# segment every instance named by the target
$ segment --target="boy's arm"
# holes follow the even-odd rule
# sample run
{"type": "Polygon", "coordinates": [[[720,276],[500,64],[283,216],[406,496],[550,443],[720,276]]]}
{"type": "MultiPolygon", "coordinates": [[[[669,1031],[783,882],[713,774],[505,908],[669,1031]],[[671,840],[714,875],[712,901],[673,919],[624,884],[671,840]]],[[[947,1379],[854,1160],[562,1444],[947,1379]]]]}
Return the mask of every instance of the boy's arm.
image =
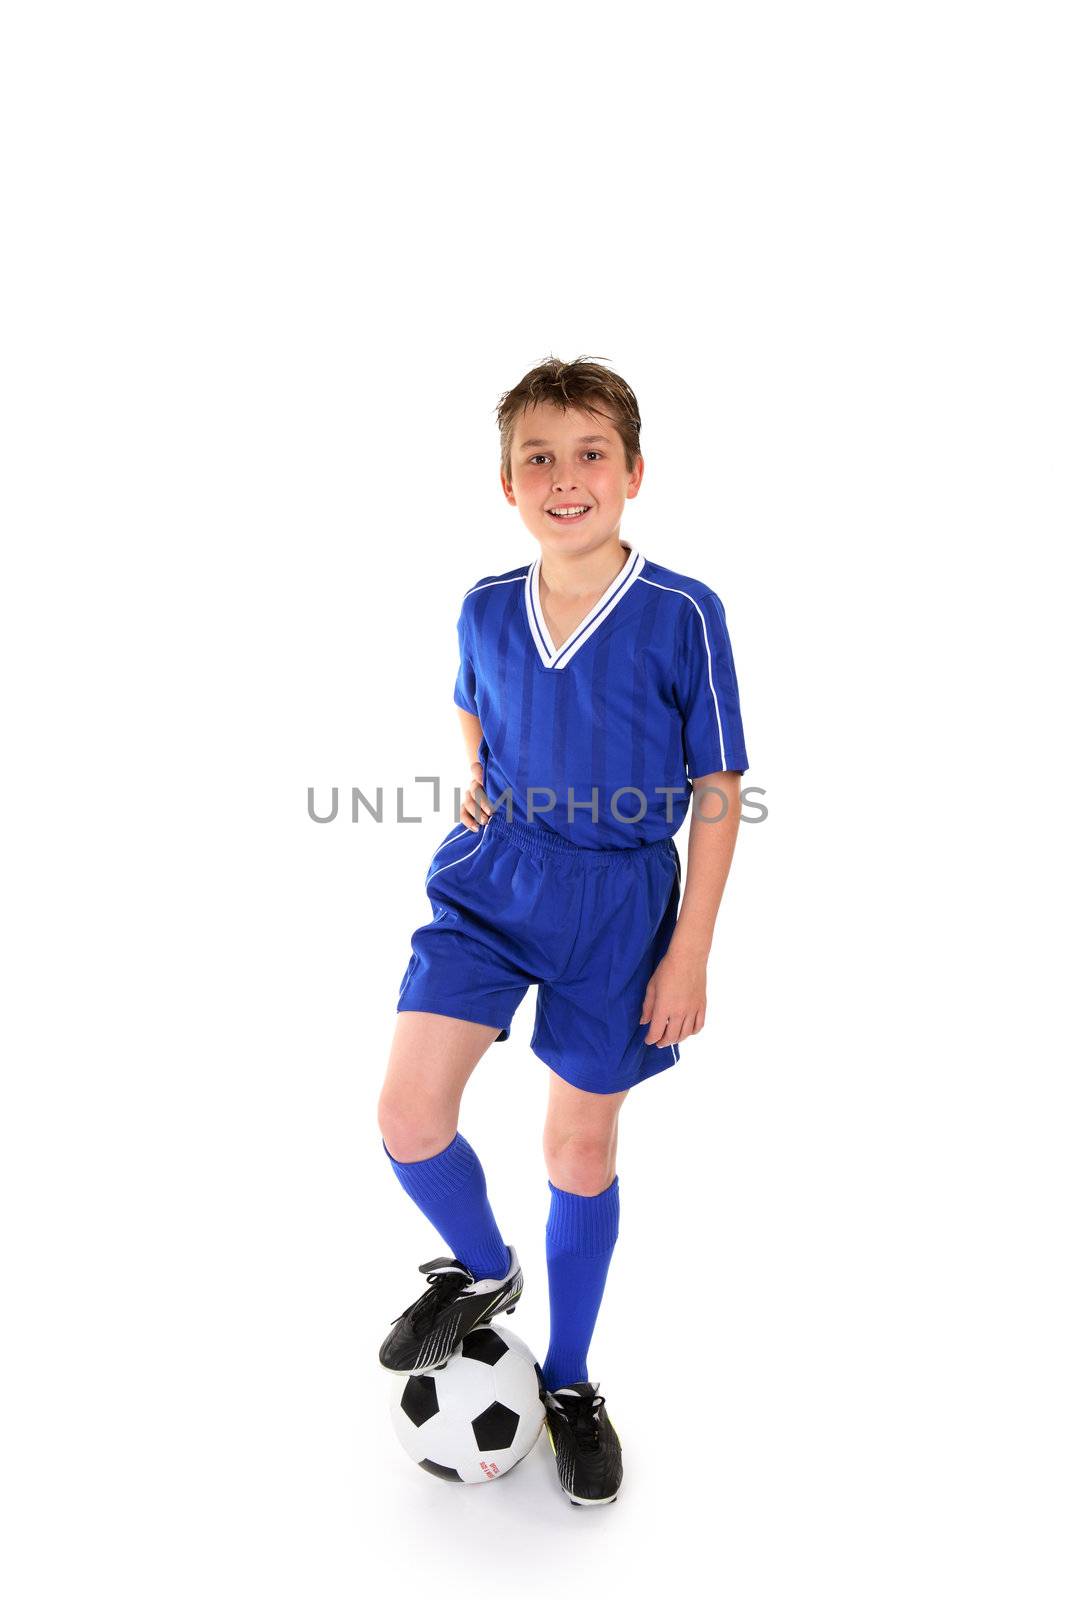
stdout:
{"type": "Polygon", "coordinates": [[[649,1024],[644,1042],[662,1047],[676,1043],[703,1028],[706,1011],[706,975],[715,924],[735,846],[740,818],[740,772],[717,772],[693,780],[693,803],[684,891],[674,932],[667,950],[648,983],[639,1022],[649,1024]],[[718,794],[705,792],[712,786],[722,792],[718,794]]]}
{"type": "Polygon", "coordinates": [[[488,820],[491,814],[488,797],[483,787],[484,773],[479,754],[483,737],[483,731],[478,716],[457,706],[463,739],[467,749],[472,780],[461,804],[460,811],[461,820],[474,831],[488,820]]]}
{"type": "Polygon", "coordinates": [[[479,718],[461,707],[457,706],[457,710],[460,722],[462,734],[468,755],[470,767],[480,766],[479,753],[483,736],[483,732],[479,718]]]}
{"type": "Polygon", "coordinates": [[[707,961],[710,953],[715,923],[733,856],[739,825],[741,773],[735,772],[718,772],[693,780],[693,814],[691,819],[684,891],[671,944],[687,950],[707,961]],[[720,793],[701,793],[712,785],[720,793]]]}

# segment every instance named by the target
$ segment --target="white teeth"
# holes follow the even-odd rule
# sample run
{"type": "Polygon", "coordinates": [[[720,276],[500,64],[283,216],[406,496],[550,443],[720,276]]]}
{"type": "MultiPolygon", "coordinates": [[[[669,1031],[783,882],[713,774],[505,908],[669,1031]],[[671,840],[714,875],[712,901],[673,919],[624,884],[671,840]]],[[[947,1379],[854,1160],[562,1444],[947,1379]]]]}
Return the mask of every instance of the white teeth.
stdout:
{"type": "Polygon", "coordinates": [[[588,507],[583,507],[564,510],[550,510],[549,514],[559,518],[572,517],[581,515],[590,508],[588,507]]]}

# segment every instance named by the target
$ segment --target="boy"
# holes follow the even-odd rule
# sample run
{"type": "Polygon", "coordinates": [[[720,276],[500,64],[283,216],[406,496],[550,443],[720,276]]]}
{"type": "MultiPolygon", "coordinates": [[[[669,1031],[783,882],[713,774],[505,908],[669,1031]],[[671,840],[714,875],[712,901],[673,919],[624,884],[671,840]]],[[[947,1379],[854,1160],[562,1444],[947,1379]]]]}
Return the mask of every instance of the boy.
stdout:
{"type": "Polygon", "coordinates": [[[539,1382],[561,1486],[576,1505],[613,1502],[623,1477],[619,1439],[585,1363],[620,1222],[615,1143],[620,1106],[631,1088],[679,1060],[679,1043],[703,1028],[711,937],[737,835],[741,775],[747,764],[734,663],[721,602],[705,583],[662,567],[618,538],[625,501],[636,496],[643,476],[637,400],[622,378],[594,362],[542,362],[498,402],[502,489],[541,548],[532,563],[480,579],[464,595],[458,622],[460,662],[454,693],[473,774],[458,824],[438,846],[425,879],[434,919],[417,929],[398,998],[396,1032],[378,1111],[384,1149],[402,1185],[455,1254],[422,1265],[429,1287],[394,1323],[380,1350],[380,1363],[395,1372],[425,1372],[444,1363],[469,1329],[515,1308],[523,1282],[516,1250],[506,1245],[494,1218],[479,1158],[457,1129],[463,1087],[491,1042],[508,1038],[514,1012],[532,982],[539,986],[531,1049],[550,1069],[544,1144],[550,1199],[546,1235],[551,1335],[539,1382]],[[684,819],[691,789],[697,796],[683,898],[674,835],[684,819]]]}

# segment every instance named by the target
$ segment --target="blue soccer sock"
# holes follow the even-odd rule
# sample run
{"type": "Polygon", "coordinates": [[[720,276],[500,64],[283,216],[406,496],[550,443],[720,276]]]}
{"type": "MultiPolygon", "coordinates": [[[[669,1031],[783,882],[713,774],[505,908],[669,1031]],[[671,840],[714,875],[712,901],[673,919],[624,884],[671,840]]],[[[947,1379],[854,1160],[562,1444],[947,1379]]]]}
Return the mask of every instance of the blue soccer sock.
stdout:
{"type": "Polygon", "coordinates": [[[403,1163],[394,1159],[383,1142],[383,1148],[403,1188],[444,1239],[453,1256],[471,1271],[475,1279],[503,1277],[511,1260],[488,1201],[485,1173],[475,1152],[459,1132],[444,1150],[424,1160],[403,1163]]]}
{"type": "Polygon", "coordinates": [[[542,1368],[545,1388],[552,1390],[588,1379],[586,1360],[619,1228],[619,1193],[617,1175],[610,1186],[598,1195],[587,1197],[560,1190],[549,1181],[551,1196],[546,1232],[546,1250],[550,1304],[550,1345],[542,1368]]]}

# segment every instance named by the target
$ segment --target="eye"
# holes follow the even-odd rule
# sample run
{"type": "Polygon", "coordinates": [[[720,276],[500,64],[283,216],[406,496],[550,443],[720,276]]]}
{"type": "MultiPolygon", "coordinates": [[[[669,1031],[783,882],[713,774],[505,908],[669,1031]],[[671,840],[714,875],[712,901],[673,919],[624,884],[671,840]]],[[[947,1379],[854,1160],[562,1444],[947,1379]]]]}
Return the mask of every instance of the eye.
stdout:
{"type": "Polygon", "coordinates": [[[547,459],[546,457],[542,456],[536,456],[530,459],[532,463],[547,459]]]}
{"type": "Polygon", "coordinates": [[[600,456],[601,452],[594,450],[590,450],[586,452],[586,455],[591,455],[600,456]]]}

